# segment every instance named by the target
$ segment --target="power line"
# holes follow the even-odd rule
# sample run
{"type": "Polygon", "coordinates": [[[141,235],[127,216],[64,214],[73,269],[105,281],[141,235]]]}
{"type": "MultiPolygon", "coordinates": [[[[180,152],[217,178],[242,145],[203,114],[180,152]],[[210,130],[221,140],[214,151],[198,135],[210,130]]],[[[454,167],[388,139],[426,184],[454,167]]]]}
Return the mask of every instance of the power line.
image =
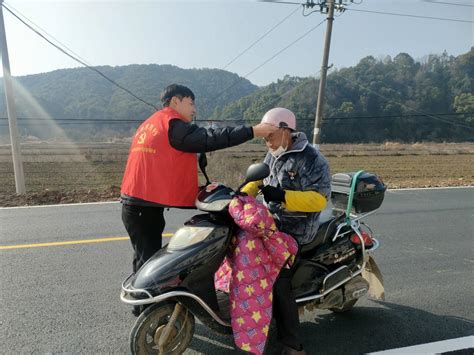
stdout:
{"type": "MultiPolygon", "coordinates": [[[[317,73],[310,77],[303,80],[297,85],[283,93],[284,94],[277,95],[274,99],[254,108],[254,110],[259,111],[266,107],[272,106],[274,104],[273,103],[287,95],[311,81],[311,80],[316,79],[316,75],[322,71],[320,69],[317,73]]],[[[243,117],[243,115],[238,115],[240,116],[234,116],[227,119],[225,120],[236,121],[241,121],[243,117]]],[[[214,120],[208,120],[212,122],[214,120]]]]}
{"type": "MultiPolygon", "coordinates": [[[[474,115],[474,111],[472,112],[467,112],[463,113],[459,112],[428,113],[411,114],[387,115],[356,116],[329,117],[328,119],[344,119],[348,118],[353,119],[363,118],[374,119],[378,118],[407,117],[416,117],[430,114],[440,116],[459,116],[474,115]]],[[[141,119],[110,119],[88,118],[57,118],[49,119],[51,118],[31,117],[32,118],[24,117],[19,117],[18,120],[52,121],[56,121],[60,120],[65,121],[82,121],[105,122],[103,121],[112,122],[137,122],[144,121],[141,119]]],[[[0,120],[7,120],[7,117],[0,117],[0,120]]],[[[219,121],[217,120],[200,120],[203,121],[219,121]]],[[[230,119],[224,119],[221,121],[226,121],[230,119]]],[[[285,96],[283,94],[278,96],[285,96]]],[[[294,88],[290,89],[293,90],[294,88]]]]}
{"type": "Polygon", "coordinates": [[[448,18],[434,17],[416,15],[386,12],[376,11],[367,10],[363,10],[351,8],[348,8],[345,10],[352,11],[379,14],[397,16],[404,17],[419,18],[435,20],[439,20],[456,22],[467,23],[474,23],[474,21],[465,20],[448,18]]]}
{"type": "MultiPolygon", "coordinates": [[[[143,122],[143,119],[98,119],[76,118],[58,118],[54,119],[42,118],[20,118],[17,119],[23,123],[32,122],[40,122],[43,124],[57,123],[62,124],[93,124],[98,122],[101,123],[132,123],[143,122]]],[[[325,121],[338,120],[369,120],[392,119],[397,119],[418,117],[431,118],[430,115],[441,116],[467,116],[474,115],[474,112],[468,112],[466,113],[429,113],[411,114],[389,115],[356,116],[344,116],[338,117],[336,116],[323,118],[325,121]]],[[[230,118],[226,119],[215,119],[201,120],[198,122],[235,122],[242,121],[242,119],[235,119],[230,118]]],[[[298,121],[313,121],[313,119],[298,119],[298,121]]],[[[5,121],[7,117],[0,117],[0,120],[5,121]]],[[[258,121],[256,120],[245,120],[248,121],[258,121]]]]}
{"type": "MultiPolygon", "coordinates": [[[[378,116],[369,116],[335,117],[327,117],[322,119],[323,123],[327,123],[331,122],[331,124],[341,124],[344,122],[336,122],[334,121],[365,120],[378,120],[376,121],[385,120],[392,120],[400,119],[413,118],[417,117],[423,119],[430,119],[437,118],[430,114],[418,114],[416,115],[400,115],[378,116]]],[[[437,119],[444,123],[469,129],[474,129],[474,126],[465,125],[461,123],[445,120],[447,119],[437,119]]],[[[211,123],[216,122],[224,122],[235,121],[240,122],[243,120],[228,120],[222,119],[224,120],[206,120],[211,123]]],[[[313,119],[297,119],[298,122],[313,122],[313,119]]],[[[250,123],[257,123],[261,120],[245,120],[245,122],[250,123]]]]}
{"type": "MultiPolygon", "coordinates": [[[[83,61],[70,54],[47,38],[37,30],[27,23],[10,9],[3,3],[2,6],[27,27],[56,48],[74,60],[78,62],[87,68],[94,71],[110,82],[128,93],[140,101],[158,110],[158,108],[140,98],[130,91],[106,76],[106,75],[97,69],[92,67],[83,61]]],[[[313,27],[295,40],[276,53],[244,76],[246,78],[265,65],[293,45],[308,35],[326,21],[326,18],[317,25],[313,27]]],[[[349,9],[347,10],[381,14],[401,16],[443,20],[461,22],[474,23],[474,22],[462,20],[430,17],[406,14],[401,14],[382,12],[363,10],[349,9]]],[[[227,67],[270,33],[298,10],[296,9],[274,26],[256,41],[254,42],[224,67],[227,67]]],[[[401,105],[417,113],[418,111],[420,116],[427,116],[445,122],[445,123],[458,125],[467,128],[473,128],[469,126],[443,120],[438,117],[423,113],[402,104],[401,105]]],[[[129,123],[136,122],[135,120],[118,120],[109,122],[129,123]]],[[[240,79],[222,92],[218,97],[224,92],[236,85],[242,79],[240,79]]],[[[387,100],[387,98],[365,87],[365,89],[387,100]]],[[[296,87],[291,89],[286,93],[282,94],[279,98],[294,90],[305,82],[303,82],[296,87]]],[[[329,118],[325,119],[356,119],[356,117],[345,117],[343,118],[329,118]]],[[[218,120],[198,120],[202,122],[205,121],[215,122],[218,120]]],[[[105,123],[107,120],[99,120],[105,123]]],[[[81,121],[83,124],[87,122],[81,121]]],[[[363,117],[359,117],[361,120],[363,117]]]]}
{"type": "Polygon", "coordinates": [[[7,5],[16,12],[17,15],[21,16],[24,20],[29,22],[30,24],[31,25],[35,27],[39,30],[44,34],[48,36],[53,40],[57,42],[60,45],[65,48],[71,53],[84,62],[91,66],[93,65],[89,64],[86,60],[76,53],[66,45],[49,33],[43,28],[36,24],[30,19],[10,4],[8,3],[7,5]]]}
{"type": "Polygon", "coordinates": [[[264,0],[258,0],[258,2],[265,2],[278,4],[282,4],[297,5],[303,5],[306,3],[296,2],[280,1],[264,0]]]}
{"type": "Polygon", "coordinates": [[[446,2],[430,0],[423,0],[426,2],[434,4],[449,5],[453,6],[468,7],[474,7],[474,5],[465,4],[457,3],[446,2]]]}
{"type": "Polygon", "coordinates": [[[289,18],[295,13],[299,10],[297,8],[285,17],[255,41],[240,53],[236,56],[221,69],[224,70],[227,68],[239,58],[263,39],[272,32],[289,18]]]}
{"type": "Polygon", "coordinates": [[[50,44],[63,53],[72,59],[89,69],[95,72],[114,85],[123,90],[138,100],[147,105],[153,107],[156,111],[158,108],[152,104],[142,99],[129,90],[108,77],[104,73],[97,69],[91,66],[69,53],[58,45],[54,43],[37,30],[30,25],[11,10],[3,3],[2,6],[16,18],[31,30],[50,44]]]}
{"type": "MultiPolygon", "coordinates": [[[[39,28],[41,28],[25,16],[21,16],[28,20],[32,25],[29,24],[5,5],[5,4],[2,5],[15,17],[31,30],[50,44],[60,51],[89,69],[94,71],[107,80],[142,102],[152,107],[158,111],[157,107],[145,101],[130,91],[106,76],[104,73],[86,63],[86,61],[78,58],[78,55],[73,56],[58,45],[54,43],[32,26],[39,28]]],[[[240,53],[224,66],[223,70],[229,66],[244,54],[267,36],[295,13],[299,9],[295,9],[288,15],[281,20],[269,30],[261,36],[243,51],[240,53]]],[[[246,78],[262,67],[270,61],[314,30],[322,23],[322,22],[311,29],[261,64],[245,75],[244,78],[246,78]]],[[[233,87],[240,82],[241,78],[239,78],[236,82],[221,92],[216,98],[222,95],[226,91],[233,87]]],[[[68,48],[52,36],[47,34],[49,36],[62,45],[62,46],[68,48]]],[[[69,49],[70,52],[74,53],[73,51],[69,49]]],[[[46,31],[42,30],[43,32],[47,33],[46,31]]]]}
{"type": "MultiPolygon", "coordinates": [[[[252,70],[242,77],[237,80],[232,84],[225,89],[220,92],[217,96],[212,99],[213,101],[217,99],[221,96],[227,91],[234,87],[238,84],[241,83],[242,79],[245,79],[252,74],[272,60],[286,50],[296,43],[309,34],[317,28],[323,23],[327,20],[325,19],[319,23],[315,26],[310,29],[302,35],[279,51],[272,56],[266,60],[261,64],[252,70]]],[[[201,120],[196,120],[199,121],[201,120]]]]}
{"type": "Polygon", "coordinates": [[[319,10],[314,10],[308,13],[305,13],[305,8],[303,7],[302,15],[305,17],[307,17],[314,13],[319,12],[321,11],[319,10]]]}
{"type": "Polygon", "coordinates": [[[286,50],[308,35],[316,29],[327,20],[325,19],[319,23],[315,26],[310,29],[302,35],[279,51],[265,61],[254,69],[245,75],[244,78],[246,78],[279,55],[286,50]]]}
{"type": "MultiPolygon", "coordinates": [[[[21,16],[29,21],[32,25],[29,24],[24,20],[3,4],[4,7],[14,16],[31,30],[41,37],[56,48],[71,58],[89,69],[94,71],[118,87],[124,90],[140,101],[152,107],[156,110],[159,108],[145,101],[130,91],[106,76],[105,74],[88,64],[85,60],[81,58],[66,46],[45,31],[41,30],[75,55],[73,56],[58,45],[54,43],[43,35],[32,26],[42,29],[40,27],[23,15],[21,16]]],[[[295,9],[288,15],[281,20],[235,57],[221,69],[224,70],[239,58],[267,36],[283,23],[295,13],[299,9],[295,9]]],[[[301,37],[281,51],[246,75],[245,78],[250,75],[299,40],[301,37]]],[[[228,88],[222,91],[221,92],[218,97],[222,95],[222,93],[228,90],[240,81],[240,77],[239,80],[228,88]]]]}
{"type": "Polygon", "coordinates": [[[337,119],[341,120],[348,119],[380,119],[399,118],[420,117],[420,116],[425,117],[430,117],[426,115],[447,116],[459,116],[474,115],[474,112],[469,112],[467,113],[433,113],[427,114],[423,113],[417,114],[412,114],[392,115],[370,116],[361,116],[329,117],[325,119],[329,120],[333,120],[337,119]]]}

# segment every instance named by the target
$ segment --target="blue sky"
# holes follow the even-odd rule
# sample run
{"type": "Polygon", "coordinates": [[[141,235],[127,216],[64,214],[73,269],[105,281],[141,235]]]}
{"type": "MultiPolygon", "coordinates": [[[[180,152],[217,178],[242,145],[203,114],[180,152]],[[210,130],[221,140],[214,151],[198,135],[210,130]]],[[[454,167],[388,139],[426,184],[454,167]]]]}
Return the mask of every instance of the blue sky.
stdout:
{"type": "MultiPolygon", "coordinates": [[[[222,68],[234,57],[297,7],[291,5],[246,1],[74,1],[63,0],[59,2],[10,0],[5,2],[67,46],[92,65],[171,64],[185,68],[222,68]]],[[[368,55],[378,58],[405,52],[418,59],[428,54],[447,52],[455,56],[467,52],[474,43],[474,24],[383,15],[351,11],[347,11],[335,19],[329,63],[338,68],[355,65],[360,59],[368,55]]],[[[46,72],[57,69],[80,66],[38,37],[4,10],[5,22],[12,74],[16,76],[46,72]]],[[[300,41],[248,77],[256,85],[265,85],[287,74],[302,76],[315,75],[321,67],[325,23],[300,41]]],[[[226,69],[244,76],[321,21],[325,17],[317,12],[304,18],[299,10],[262,41],[226,69]]],[[[456,4],[474,5],[471,0],[443,0],[454,4],[447,5],[419,0],[365,0],[359,5],[350,5],[349,9],[391,12],[474,21],[474,7],[460,6],[456,4]]]]}

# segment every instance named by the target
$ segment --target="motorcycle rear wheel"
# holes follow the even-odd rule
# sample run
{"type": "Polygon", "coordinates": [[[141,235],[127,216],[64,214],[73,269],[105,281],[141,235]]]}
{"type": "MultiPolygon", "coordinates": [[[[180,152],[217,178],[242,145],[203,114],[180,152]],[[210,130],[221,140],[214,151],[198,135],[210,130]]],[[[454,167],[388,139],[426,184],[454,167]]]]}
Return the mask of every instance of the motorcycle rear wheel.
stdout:
{"type": "Polygon", "coordinates": [[[354,306],[358,300],[359,299],[354,299],[344,303],[344,304],[339,307],[337,307],[329,308],[329,310],[335,313],[344,313],[350,311],[354,306]]]}
{"type": "Polygon", "coordinates": [[[195,321],[193,314],[185,308],[180,312],[171,330],[169,339],[164,348],[164,352],[159,352],[158,342],[162,334],[164,329],[168,323],[173,312],[175,303],[168,303],[166,304],[156,304],[147,308],[137,319],[130,335],[130,345],[132,354],[137,355],[154,354],[159,355],[168,354],[173,355],[178,354],[182,354],[191,341],[194,333],[195,321]]]}

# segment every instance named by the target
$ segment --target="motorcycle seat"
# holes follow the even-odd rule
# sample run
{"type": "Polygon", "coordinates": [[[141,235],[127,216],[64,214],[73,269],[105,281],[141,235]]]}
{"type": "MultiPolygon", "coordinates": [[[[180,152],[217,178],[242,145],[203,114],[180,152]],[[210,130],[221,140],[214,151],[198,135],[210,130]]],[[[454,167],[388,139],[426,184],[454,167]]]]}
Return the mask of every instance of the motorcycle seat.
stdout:
{"type": "Polygon", "coordinates": [[[326,215],[325,218],[321,218],[319,227],[317,232],[315,236],[311,242],[301,246],[300,254],[302,255],[306,254],[311,251],[312,251],[318,246],[322,244],[328,240],[330,236],[334,233],[336,228],[342,221],[345,215],[346,214],[342,213],[335,216],[330,214],[329,219],[326,215]]]}

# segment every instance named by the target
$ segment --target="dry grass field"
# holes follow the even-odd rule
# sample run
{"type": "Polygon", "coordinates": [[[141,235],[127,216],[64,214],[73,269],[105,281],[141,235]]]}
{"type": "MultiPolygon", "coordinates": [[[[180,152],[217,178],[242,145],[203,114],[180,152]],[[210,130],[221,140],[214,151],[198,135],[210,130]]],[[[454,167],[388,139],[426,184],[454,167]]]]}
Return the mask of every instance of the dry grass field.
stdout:
{"type": "MultiPolygon", "coordinates": [[[[0,206],[5,206],[113,200],[118,198],[121,179],[128,151],[128,142],[86,144],[54,143],[25,143],[22,147],[27,194],[22,196],[16,195],[10,149],[9,145],[0,145],[0,206]]],[[[390,188],[448,186],[461,186],[474,185],[474,143],[451,143],[437,144],[433,143],[413,144],[386,143],[382,144],[347,145],[322,145],[321,150],[328,159],[333,173],[347,171],[365,170],[378,174],[390,188]]],[[[264,144],[246,144],[239,146],[208,154],[208,174],[213,181],[220,181],[235,187],[242,181],[247,166],[253,162],[261,161],[265,154],[264,144]]]]}

